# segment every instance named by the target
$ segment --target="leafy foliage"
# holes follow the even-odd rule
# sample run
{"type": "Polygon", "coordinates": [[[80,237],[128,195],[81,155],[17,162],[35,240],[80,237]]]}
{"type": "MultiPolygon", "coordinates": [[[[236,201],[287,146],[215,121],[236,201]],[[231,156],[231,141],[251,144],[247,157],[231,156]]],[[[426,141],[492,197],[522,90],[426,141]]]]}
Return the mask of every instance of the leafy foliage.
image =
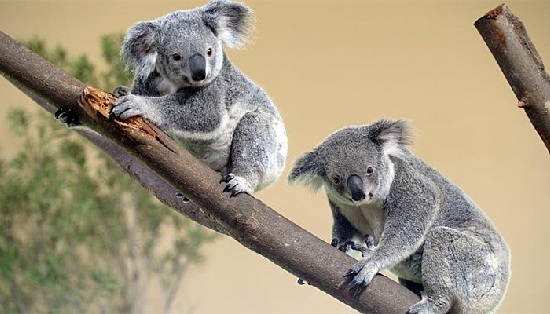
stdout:
{"type": "MultiPolygon", "coordinates": [[[[138,312],[142,310],[150,281],[156,279],[164,285],[166,293],[165,311],[169,309],[178,286],[188,266],[202,260],[200,250],[203,245],[215,239],[216,235],[197,225],[161,204],[106,156],[45,114],[32,115],[20,109],[11,111],[8,118],[15,136],[21,144],[21,151],[11,160],[0,160],[0,313],[29,312],[138,312]],[[165,244],[168,235],[173,240],[165,244]],[[163,238],[163,247],[157,245],[163,238]]],[[[118,58],[118,49],[123,36],[116,34],[101,37],[102,54],[107,70],[99,75],[85,54],[71,60],[64,48],[58,46],[49,52],[43,40],[35,39],[28,42],[27,46],[88,84],[110,89],[117,85],[128,85],[130,80],[118,58]]]]}

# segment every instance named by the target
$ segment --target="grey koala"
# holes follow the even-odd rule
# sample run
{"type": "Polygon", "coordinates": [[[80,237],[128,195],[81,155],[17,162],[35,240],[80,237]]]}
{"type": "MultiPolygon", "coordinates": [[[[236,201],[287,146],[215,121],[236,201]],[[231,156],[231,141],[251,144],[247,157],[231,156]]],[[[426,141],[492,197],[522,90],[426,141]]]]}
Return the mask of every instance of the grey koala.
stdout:
{"type": "Polygon", "coordinates": [[[495,309],[503,299],[510,277],[510,258],[508,246],[488,218],[464,192],[412,153],[407,147],[410,142],[410,132],[407,122],[400,120],[381,120],[370,125],[346,127],[332,134],[318,146],[297,160],[289,176],[290,182],[302,182],[316,190],[324,186],[333,215],[333,245],[344,251],[351,249],[361,250],[365,258],[353,265],[345,275],[351,292],[355,294],[362,292],[379,270],[388,269],[398,276],[400,283],[422,296],[421,301],[409,308],[408,313],[486,313],[495,309]],[[367,248],[362,248],[353,240],[354,236],[367,238],[367,248]]]}
{"type": "Polygon", "coordinates": [[[155,20],[139,22],[129,29],[121,49],[121,56],[126,65],[135,71],[134,85],[131,91],[124,87],[119,87],[114,91],[122,96],[114,104],[111,115],[124,119],[134,116],[141,116],[172,136],[194,155],[210,167],[222,173],[222,182],[227,182],[224,192],[230,192],[232,196],[242,192],[251,193],[262,189],[277,180],[284,168],[287,151],[287,138],[282,118],[273,103],[263,90],[244,75],[229,59],[222,49],[222,44],[232,47],[238,47],[244,44],[251,27],[252,11],[244,4],[226,1],[213,1],[197,9],[176,11],[155,20]]]}

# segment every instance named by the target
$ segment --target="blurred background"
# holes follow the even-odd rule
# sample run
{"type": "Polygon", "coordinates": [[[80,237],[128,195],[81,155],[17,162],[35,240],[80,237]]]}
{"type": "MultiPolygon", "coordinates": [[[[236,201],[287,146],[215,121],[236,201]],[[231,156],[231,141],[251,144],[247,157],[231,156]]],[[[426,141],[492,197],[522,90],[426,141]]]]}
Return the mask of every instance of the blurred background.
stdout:
{"type": "MultiPolygon", "coordinates": [[[[550,218],[550,156],[517,101],[490,52],[472,24],[475,20],[501,3],[497,1],[386,2],[374,1],[245,1],[257,13],[253,41],[244,50],[228,51],[233,62],[272,97],[285,120],[289,139],[288,167],[279,182],[256,196],[288,218],[330,243],[331,215],[323,193],[315,195],[301,186],[289,187],[285,180],[292,162],[335,130],[351,124],[367,124],[383,117],[409,119],[416,134],[412,150],[458,185],[486,212],[504,236],[512,249],[512,281],[499,313],[548,313],[546,284],[550,279],[546,260],[550,255],[543,246],[550,237],[548,222],[550,218]]],[[[0,233],[0,312],[27,312],[242,313],[354,313],[350,308],[313,287],[297,285],[295,277],[228,237],[214,236],[159,205],[128,178],[118,176],[118,168],[83,144],[84,140],[38,114],[41,109],[2,77],[0,81],[0,233]],[[107,164],[113,172],[97,173],[98,164],[107,164]]],[[[137,21],[155,18],[173,11],[201,6],[205,1],[1,1],[0,6],[0,29],[57,62],[88,83],[110,89],[125,82],[115,55],[121,34],[137,21]]],[[[513,1],[506,3],[523,22],[543,61],[550,64],[549,2],[513,1]]]]}

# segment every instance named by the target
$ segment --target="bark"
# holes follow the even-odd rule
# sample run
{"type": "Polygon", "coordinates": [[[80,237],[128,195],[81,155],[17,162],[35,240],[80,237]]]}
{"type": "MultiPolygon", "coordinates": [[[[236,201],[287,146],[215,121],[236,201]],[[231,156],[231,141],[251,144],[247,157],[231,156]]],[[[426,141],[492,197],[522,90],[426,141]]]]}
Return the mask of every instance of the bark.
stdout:
{"type": "Polygon", "coordinates": [[[550,152],[550,78],[546,72],[542,61],[535,47],[531,41],[523,24],[510,10],[506,5],[502,4],[477,20],[474,25],[486,43],[501,69],[518,100],[518,106],[524,109],[533,126],[550,152]]]}
{"type": "Polygon", "coordinates": [[[109,112],[115,96],[97,89],[89,87],[26,49],[8,36],[0,32],[0,71],[14,84],[51,112],[62,106],[73,108],[77,113],[81,122],[109,140],[86,133],[87,137],[109,152],[128,171],[160,198],[169,205],[177,207],[178,211],[200,223],[229,235],[248,248],[264,256],[289,272],[363,313],[405,313],[410,306],[419,301],[418,297],[400,285],[381,275],[375,277],[366,291],[356,298],[351,296],[343,283],[343,276],[355,260],[296,225],[252,196],[241,194],[233,198],[222,192],[224,186],[219,183],[220,176],[195,158],[165,134],[138,117],[123,121],[109,118],[109,112]],[[188,205],[182,206],[174,191],[181,191],[200,207],[188,205]]]}

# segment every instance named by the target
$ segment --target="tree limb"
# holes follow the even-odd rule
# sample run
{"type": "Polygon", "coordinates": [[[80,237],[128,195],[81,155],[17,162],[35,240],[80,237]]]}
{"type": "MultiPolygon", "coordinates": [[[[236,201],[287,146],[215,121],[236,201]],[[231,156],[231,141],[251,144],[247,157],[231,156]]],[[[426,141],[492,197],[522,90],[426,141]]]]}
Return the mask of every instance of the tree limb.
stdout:
{"type": "MultiPolygon", "coordinates": [[[[60,106],[73,108],[82,123],[124,148],[125,151],[111,144],[107,145],[118,162],[159,197],[158,189],[171,190],[173,202],[177,191],[181,191],[205,211],[194,212],[187,206],[179,211],[197,221],[231,236],[243,245],[269,259],[281,267],[363,313],[402,313],[419,300],[417,296],[400,285],[381,275],[376,276],[366,291],[354,299],[343,284],[343,276],[355,260],[341,252],[288,220],[252,196],[241,194],[234,198],[222,192],[223,185],[219,184],[220,175],[199,161],[165,134],[139,117],[123,121],[107,118],[114,99],[114,95],[89,87],[31,52],[0,31],[0,71],[16,86],[51,112],[60,106]],[[135,175],[142,170],[148,175],[135,175]],[[155,184],[150,183],[151,175],[155,184]],[[167,189],[167,185],[174,188],[167,189]]],[[[87,138],[99,143],[98,139],[87,134],[87,138]]],[[[181,202],[169,203],[169,205],[181,206],[181,202]]],[[[105,141],[98,147],[105,149],[105,141]]]]}
{"type": "MultiPolygon", "coordinates": [[[[0,72],[13,84],[50,113],[54,113],[60,106],[70,107],[77,110],[79,117],[84,124],[94,129],[93,122],[78,105],[76,101],[84,90],[86,85],[27,49],[0,31],[1,52],[0,61],[0,72]]],[[[111,141],[95,132],[83,130],[76,130],[79,134],[87,139],[104,151],[148,190],[154,193],[156,197],[168,206],[185,215],[202,225],[214,230],[226,234],[218,222],[212,219],[195,204],[182,202],[176,195],[178,191],[141,162],[138,158],[128,153],[122,148],[111,141]]]]}
{"type": "Polygon", "coordinates": [[[550,77],[546,72],[542,61],[535,47],[531,41],[523,24],[510,10],[506,5],[502,4],[477,20],[474,25],[486,43],[501,69],[518,100],[518,106],[524,109],[535,129],[550,152],[550,77]]]}

